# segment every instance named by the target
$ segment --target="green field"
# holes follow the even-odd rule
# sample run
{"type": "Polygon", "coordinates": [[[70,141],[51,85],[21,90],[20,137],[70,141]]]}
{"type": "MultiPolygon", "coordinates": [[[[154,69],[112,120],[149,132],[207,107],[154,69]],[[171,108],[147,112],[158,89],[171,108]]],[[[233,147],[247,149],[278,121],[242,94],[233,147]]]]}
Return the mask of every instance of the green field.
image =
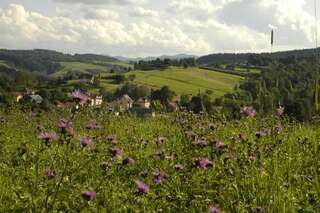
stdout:
{"type": "Polygon", "coordinates": [[[108,68],[103,66],[86,63],[76,62],[60,62],[60,63],[63,67],[64,68],[55,73],[50,76],[55,77],[56,77],[65,75],[67,72],[72,71],[77,71],[83,73],[91,73],[87,71],[90,70],[96,70],[100,72],[109,72],[109,70],[108,68]]]}
{"type": "Polygon", "coordinates": [[[186,69],[180,68],[172,68],[167,70],[161,71],[136,71],[128,73],[125,75],[135,74],[136,76],[135,82],[141,85],[145,85],[154,88],[160,88],[163,86],[168,86],[178,94],[191,94],[196,95],[199,91],[204,92],[207,90],[212,90],[214,97],[222,96],[224,94],[232,91],[235,86],[243,79],[242,77],[213,71],[209,71],[196,68],[190,68],[186,69]]]}
{"type": "Polygon", "coordinates": [[[115,65],[125,67],[131,67],[132,69],[132,65],[124,63],[125,62],[104,62],[106,63],[101,62],[99,63],[105,64],[105,66],[101,65],[93,64],[89,63],[75,62],[60,62],[60,63],[63,67],[62,69],[55,73],[50,76],[55,77],[63,76],[70,71],[77,71],[81,73],[91,73],[95,72],[102,73],[106,73],[110,72],[111,67],[107,67],[110,66],[115,65]]]}

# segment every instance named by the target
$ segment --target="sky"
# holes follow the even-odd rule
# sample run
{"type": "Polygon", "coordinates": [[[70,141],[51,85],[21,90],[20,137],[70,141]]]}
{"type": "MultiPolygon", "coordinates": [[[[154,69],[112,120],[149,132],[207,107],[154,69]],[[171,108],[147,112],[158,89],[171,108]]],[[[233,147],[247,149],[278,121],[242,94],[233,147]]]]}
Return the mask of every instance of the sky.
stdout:
{"type": "MultiPolygon", "coordinates": [[[[204,55],[212,53],[229,52],[270,52],[270,31],[274,28],[275,38],[274,51],[294,49],[310,48],[315,46],[315,33],[314,0],[37,0],[0,0],[0,48],[13,49],[50,49],[70,53],[93,53],[117,56],[133,57],[183,54],[204,55]]],[[[317,7],[320,16],[320,0],[317,7]]]]}

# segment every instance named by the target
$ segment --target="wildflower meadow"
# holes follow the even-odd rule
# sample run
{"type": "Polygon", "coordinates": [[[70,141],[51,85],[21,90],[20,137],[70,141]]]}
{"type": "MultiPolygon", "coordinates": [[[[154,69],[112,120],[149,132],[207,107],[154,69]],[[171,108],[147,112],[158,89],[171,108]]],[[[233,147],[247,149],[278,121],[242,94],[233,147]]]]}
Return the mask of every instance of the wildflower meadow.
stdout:
{"type": "Polygon", "coordinates": [[[316,212],[320,209],[319,192],[319,144],[320,132],[317,124],[303,124],[290,121],[278,115],[259,117],[250,107],[244,110],[245,116],[239,121],[228,122],[222,118],[184,112],[160,114],[153,118],[139,118],[129,115],[115,116],[102,109],[95,110],[80,108],[73,116],[71,110],[59,110],[37,114],[24,113],[15,109],[0,113],[0,212],[7,212],[316,212]]]}

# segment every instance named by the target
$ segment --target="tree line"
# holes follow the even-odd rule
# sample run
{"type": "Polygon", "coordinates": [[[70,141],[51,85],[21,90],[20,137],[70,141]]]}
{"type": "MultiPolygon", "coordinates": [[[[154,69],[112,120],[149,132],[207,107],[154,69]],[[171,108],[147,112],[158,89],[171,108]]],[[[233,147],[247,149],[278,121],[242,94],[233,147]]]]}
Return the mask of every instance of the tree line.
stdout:
{"type": "Polygon", "coordinates": [[[171,66],[182,67],[186,68],[190,67],[194,67],[197,66],[196,59],[194,58],[187,58],[178,60],[170,59],[161,59],[157,58],[156,60],[145,61],[141,60],[135,63],[134,64],[134,70],[141,70],[145,71],[156,70],[163,70],[168,68],[171,66]]]}

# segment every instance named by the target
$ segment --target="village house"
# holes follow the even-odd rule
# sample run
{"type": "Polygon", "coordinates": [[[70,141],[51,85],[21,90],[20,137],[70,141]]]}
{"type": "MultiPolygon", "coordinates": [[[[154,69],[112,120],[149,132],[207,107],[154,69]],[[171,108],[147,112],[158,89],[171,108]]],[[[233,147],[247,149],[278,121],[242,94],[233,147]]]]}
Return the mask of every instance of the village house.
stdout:
{"type": "Polygon", "coordinates": [[[146,98],[141,98],[136,102],[134,103],[134,107],[129,110],[130,112],[131,113],[137,115],[135,116],[144,117],[155,117],[155,111],[152,109],[150,109],[151,104],[149,100],[146,98]]]}
{"type": "Polygon", "coordinates": [[[125,94],[120,98],[108,104],[110,110],[115,111],[122,112],[127,111],[133,107],[133,105],[134,101],[131,99],[129,95],[125,94]]]}
{"type": "Polygon", "coordinates": [[[93,95],[89,97],[89,100],[90,106],[95,107],[100,107],[102,105],[103,101],[103,96],[99,95],[93,95]]]}
{"type": "Polygon", "coordinates": [[[142,108],[149,109],[151,105],[150,101],[146,98],[140,98],[139,100],[134,103],[134,107],[138,107],[142,108]]]}
{"type": "Polygon", "coordinates": [[[179,106],[177,102],[170,102],[167,107],[168,111],[171,112],[175,112],[179,110],[179,106]]]}
{"type": "Polygon", "coordinates": [[[14,94],[16,98],[16,102],[18,103],[23,99],[24,95],[21,93],[14,93],[14,94]]]}
{"type": "Polygon", "coordinates": [[[43,99],[40,95],[36,94],[31,94],[33,95],[29,95],[30,99],[30,101],[36,103],[37,104],[41,104],[43,101],[43,99]]]}

